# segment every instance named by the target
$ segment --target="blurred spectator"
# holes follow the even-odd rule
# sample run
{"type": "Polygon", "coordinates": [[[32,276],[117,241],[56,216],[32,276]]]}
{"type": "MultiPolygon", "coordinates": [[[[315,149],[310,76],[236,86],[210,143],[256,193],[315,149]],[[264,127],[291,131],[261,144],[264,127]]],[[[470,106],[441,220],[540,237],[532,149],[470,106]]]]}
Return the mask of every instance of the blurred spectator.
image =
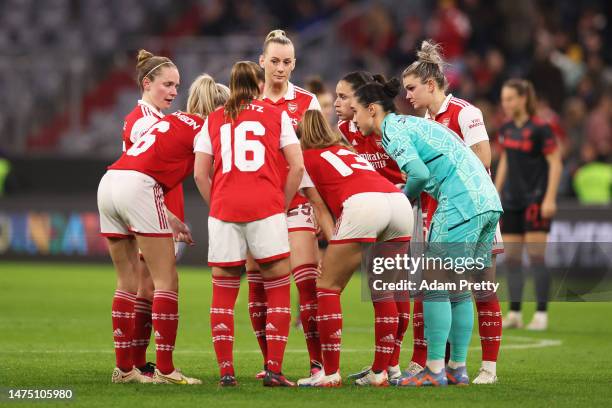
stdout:
{"type": "Polygon", "coordinates": [[[471,33],[471,28],[470,21],[465,13],[458,8],[455,0],[439,0],[437,9],[429,22],[429,35],[435,43],[439,43],[443,44],[445,58],[450,62],[458,58],[462,57],[465,51],[466,45],[471,33]]]}
{"type": "Polygon", "coordinates": [[[308,77],[305,83],[306,89],[316,95],[318,101],[321,107],[321,110],[324,116],[333,129],[336,128],[337,120],[334,111],[334,97],[330,91],[328,90],[320,76],[308,77]]]}
{"type": "Polygon", "coordinates": [[[592,146],[595,157],[603,157],[610,159],[612,155],[612,88],[608,88],[600,97],[593,111],[588,116],[586,124],[586,142],[592,146]]]}
{"type": "Polygon", "coordinates": [[[587,143],[582,147],[582,159],[587,163],[579,168],[574,177],[574,189],[581,204],[599,204],[603,205],[612,203],[612,164],[602,156],[597,156],[594,147],[587,143]]]}

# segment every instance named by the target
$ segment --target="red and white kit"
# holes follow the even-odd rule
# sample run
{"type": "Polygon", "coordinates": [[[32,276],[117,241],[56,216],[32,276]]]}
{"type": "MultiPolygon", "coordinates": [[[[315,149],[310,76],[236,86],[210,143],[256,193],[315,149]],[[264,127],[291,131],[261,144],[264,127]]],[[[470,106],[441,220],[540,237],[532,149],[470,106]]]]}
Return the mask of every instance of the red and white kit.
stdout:
{"type": "MultiPolygon", "coordinates": [[[[306,110],[321,110],[320,104],[314,94],[289,82],[285,96],[274,102],[264,95],[264,101],[286,112],[290,119],[293,127],[297,128],[298,124],[301,120],[306,110]]],[[[300,194],[296,194],[290,204],[287,214],[287,220],[289,231],[316,231],[313,211],[307,199],[300,194]]],[[[286,163],[280,167],[286,169],[286,163]]],[[[287,171],[284,169],[284,177],[286,177],[287,171]]]]}
{"type": "Polygon", "coordinates": [[[103,176],[98,189],[98,204],[100,211],[101,233],[106,236],[126,237],[135,233],[150,236],[173,236],[168,221],[162,193],[175,187],[193,172],[194,157],[193,153],[194,139],[202,129],[203,119],[198,116],[179,112],[166,116],[151,126],[115,163],[108,167],[107,173],[103,176]]]}
{"type": "Polygon", "coordinates": [[[208,117],[194,150],[214,156],[214,173],[212,184],[209,223],[209,248],[208,257],[209,265],[222,267],[242,265],[246,262],[246,252],[248,247],[257,262],[267,262],[288,257],[289,253],[288,237],[284,201],[284,186],[286,175],[281,174],[281,163],[287,163],[280,149],[292,144],[299,143],[289,117],[285,112],[264,102],[252,101],[233,122],[226,117],[224,108],[219,108],[208,117]]]}
{"type": "Polygon", "coordinates": [[[321,149],[311,149],[304,151],[304,161],[307,173],[302,187],[315,186],[337,220],[335,232],[330,243],[392,241],[409,241],[413,222],[411,205],[405,196],[389,181],[380,175],[368,161],[343,146],[332,146],[321,149]]]}
{"type": "MultiPolygon", "coordinates": [[[[472,146],[480,142],[489,140],[484,122],[482,113],[479,109],[468,102],[462,99],[457,98],[449,94],[445,99],[438,113],[433,116],[428,110],[425,114],[425,118],[430,119],[442,124],[456,133],[463,139],[468,147],[472,146]]],[[[423,211],[426,216],[424,220],[428,229],[437,206],[437,202],[429,196],[426,203],[423,207],[423,211]]],[[[498,223],[492,253],[496,254],[504,251],[500,228],[498,223]]]]}
{"type": "MultiPolygon", "coordinates": [[[[159,120],[165,116],[153,106],[142,100],[139,100],[137,106],[125,117],[123,129],[123,153],[130,149],[150,127],[159,120]]],[[[170,211],[182,221],[184,221],[184,198],[182,182],[174,188],[164,193],[164,202],[169,211],[170,211]]]]}
{"type": "Polygon", "coordinates": [[[382,146],[382,138],[374,133],[369,136],[363,136],[353,121],[338,121],[338,128],[347,140],[361,157],[367,160],[373,166],[376,171],[392,183],[396,185],[404,184],[405,180],[396,162],[390,158],[382,146]]]}

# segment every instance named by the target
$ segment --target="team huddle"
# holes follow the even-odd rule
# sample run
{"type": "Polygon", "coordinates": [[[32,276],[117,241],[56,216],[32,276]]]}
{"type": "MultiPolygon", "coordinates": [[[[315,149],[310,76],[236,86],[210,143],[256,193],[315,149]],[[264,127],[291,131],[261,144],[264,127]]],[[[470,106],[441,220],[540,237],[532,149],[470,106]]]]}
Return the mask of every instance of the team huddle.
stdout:
{"type": "MultiPolygon", "coordinates": [[[[102,235],[106,237],[118,278],[112,307],[116,362],[111,381],[118,383],[202,384],[201,380],[187,376],[174,366],[173,355],[178,325],[178,281],[175,245],[179,242],[194,243],[184,219],[182,181],[193,173],[197,187],[208,208],[208,264],[212,269],[213,294],[210,309],[212,339],[220,372],[220,386],[237,386],[233,355],[234,311],[242,274],[247,273],[249,315],[262,355],[262,372],[255,374],[267,386],[337,387],[342,385],[340,365],[343,314],[340,297],[370,244],[392,242],[398,253],[406,253],[416,233],[432,245],[451,243],[472,244],[474,253],[461,255],[485,258],[487,267],[475,279],[495,280],[495,254],[502,251],[498,224],[503,208],[489,173],[491,151],[481,112],[466,101],[445,94],[446,84],[438,46],[425,41],[415,62],[402,73],[401,81],[362,71],[348,73],[337,82],[334,107],[340,123],[334,130],[323,114],[315,95],[289,82],[295,63],[294,46],[282,30],[274,30],[266,37],[259,63],[240,61],[232,67],[228,88],[203,73],[190,86],[186,110],[164,115],[176,96],[181,76],[171,60],[141,50],[138,57],[138,83],[144,96],[126,119],[123,132],[124,152],[101,179],[97,193],[102,235]],[[293,383],[283,375],[283,360],[291,323],[290,277],[299,291],[299,315],[308,349],[307,376],[293,383]],[[423,118],[398,114],[393,101],[403,86],[414,108],[431,107],[430,95],[442,95],[442,104],[423,118]],[[152,331],[155,339],[156,364],[145,361],[152,331]],[[329,242],[325,252],[317,248],[319,238],[329,242]]],[[[466,363],[474,321],[474,297],[482,349],[482,364],[473,384],[495,384],[496,364],[501,338],[501,310],[495,292],[427,290],[409,299],[407,293],[383,292],[372,296],[374,315],[374,356],[371,366],[347,377],[358,386],[437,386],[470,384],[466,363]],[[413,354],[405,371],[400,368],[402,340],[410,324],[412,299],[413,354]]]]}

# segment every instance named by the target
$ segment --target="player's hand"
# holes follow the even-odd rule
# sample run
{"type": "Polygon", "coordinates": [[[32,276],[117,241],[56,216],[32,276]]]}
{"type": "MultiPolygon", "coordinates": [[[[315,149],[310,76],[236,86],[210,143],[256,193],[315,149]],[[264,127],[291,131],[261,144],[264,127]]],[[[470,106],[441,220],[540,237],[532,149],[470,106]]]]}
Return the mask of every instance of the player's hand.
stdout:
{"type": "Polygon", "coordinates": [[[175,241],[180,242],[184,242],[189,245],[194,245],[195,243],[193,240],[190,229],[187,225],[176,218],[169,217],[170,225],[173,232],[173,236],[175,241]]]}
{"type": "Polygon", "coordinates": [[[556,214],[557,208],[556,203],[554,199],[544,199],[541,206],[541,214],[542,218],[547,219],[551,219],[556,214]]]}

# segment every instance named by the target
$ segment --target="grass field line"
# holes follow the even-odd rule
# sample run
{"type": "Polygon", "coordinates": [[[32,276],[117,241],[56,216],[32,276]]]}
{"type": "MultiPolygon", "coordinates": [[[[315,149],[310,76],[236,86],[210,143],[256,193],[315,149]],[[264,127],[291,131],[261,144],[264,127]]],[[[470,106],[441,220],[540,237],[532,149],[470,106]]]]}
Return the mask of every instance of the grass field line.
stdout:
{"type": "MultiPolygon", "coordinates": [[[[520,344],[502,344],[501,348],[505,350],[517,350],[553,347],[562,345],[562,341],[555,339],[536,339],[528,337],[518,336],[503,336],[507,340],[511,339],[522,343],[520,344]]],[[[111,354],[115,352],[111,347],[107,349],[65,349],[37,350],[33,349],[25,350],[0,350],[0,354],[11,354],[15,353],[20,354],[111,354]]],[[[214,350],[185,350],[178,349],[174,353],[179,355],[186,354],[214,354],[214,350]]],[[[342,353],[364,353],[371,352],[372,348],[343,348],[342,353]]],[[[235,349],[233,353],[240,354],[252,354],[261,353],[260,349],[235,349]]],[[[306,349],[286,349],[284,353],[307,353],[306,349]]],[[[481,346],[471,346],[469,350],[480,350],[481,346]]]]}

